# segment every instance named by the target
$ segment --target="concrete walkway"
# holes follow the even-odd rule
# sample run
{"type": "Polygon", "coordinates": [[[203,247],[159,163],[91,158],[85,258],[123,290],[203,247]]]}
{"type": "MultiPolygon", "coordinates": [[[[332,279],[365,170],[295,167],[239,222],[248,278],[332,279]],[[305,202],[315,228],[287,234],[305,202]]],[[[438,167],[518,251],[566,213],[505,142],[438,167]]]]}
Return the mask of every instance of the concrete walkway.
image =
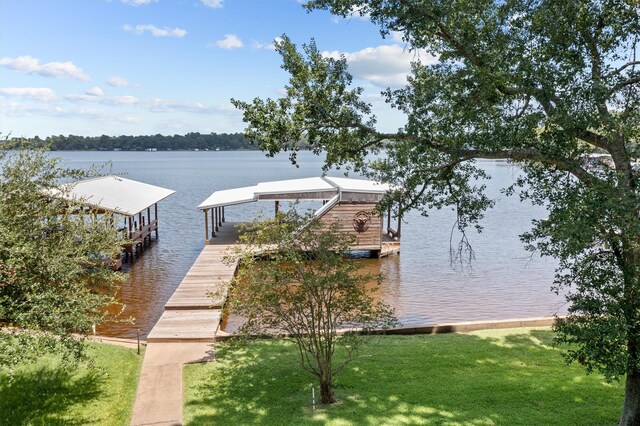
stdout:
{"type": "Polygon", "coordinates": [[[183,393],[183,387],[182,376],[183,364],[208,361],[215,359],[213,343],[207,342],[181,342],[177,343],[148,343],[141,371],[132,418],[131,425],[182,425],[183,393]]]}

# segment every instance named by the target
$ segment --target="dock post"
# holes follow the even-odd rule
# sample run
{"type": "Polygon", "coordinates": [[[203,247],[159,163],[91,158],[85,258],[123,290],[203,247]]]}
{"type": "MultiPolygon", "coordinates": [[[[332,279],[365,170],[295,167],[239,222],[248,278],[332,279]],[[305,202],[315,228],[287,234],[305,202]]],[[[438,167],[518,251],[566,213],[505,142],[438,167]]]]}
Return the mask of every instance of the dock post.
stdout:
{"type": "MultiPolygon", "coordinates": [[[[142,212],[141,210],[138,214],[138,220],[137,224],[138,235],[141,236],[144,234],[143,231],[143,223],[142,212]]],[[[142,254],[142,252],[144,245],[144,239],[135,245],[139,246],[140,254],[142,254]]]]}
{"type": "Polygon", "coordinates": [[[216,236],[216,228],[215,207],[212,207],[211,210],[211,236],[214,237],[216,236]]]}
{"type": "Polygon", "coordinates": [[[208,213],[206,209],[204,210],[205,228],[205,245],[209,244],[209,230],[208,213]]]}
{"type": "Polygon", "coordinates": [[[141,216],[141,222],[142,238],[142,242],[141,244],[143,248],[147,242],[147,238],[145,234],[146,233],[145,228],[146,230],[145,221],[145,217],[143,216],[141,216]]]}
{"type": "Polygon", "coordinates": [[[225,222],[225,208],[226,207],[222,206],[222,222],[225,222]]]}
{"type": "Polygon", "coordinates": [[[157,203],[155,203],[154,206],[154,215],[156,223],[156,227],[155,231],[156,241],[158,238],[158,212],[157,203]]]}
{"type": "MultiPolygon", "coordinates": [[[[132,220],[132,216],[128,216],[128,229],[129,227],[128,239],[131,240],[132,238],[133,227],[132,220]]],[[[132,241],[130,244],[131,247],[130,252],[131,257],[129,261],[133,262],[134,256],[134,250],[135,248],[132,241]]],[[[129,253],[127,253],[127,258],[129,255],[129,253]]]]}
{"type": "Polygon", "coordinates": [[[148,207],[147,210],[147,221],[149,228],[149,233],[148,237],[149,245],[151,242],[151,222],[152,224],[151,215],[150,207],[148,207]]]}

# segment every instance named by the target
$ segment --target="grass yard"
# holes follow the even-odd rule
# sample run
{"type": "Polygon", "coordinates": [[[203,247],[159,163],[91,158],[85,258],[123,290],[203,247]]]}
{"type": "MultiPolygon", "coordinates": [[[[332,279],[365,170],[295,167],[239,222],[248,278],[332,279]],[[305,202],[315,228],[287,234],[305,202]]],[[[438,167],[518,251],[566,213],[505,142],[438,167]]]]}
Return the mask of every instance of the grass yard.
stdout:
{"type": "Polygon", "coordinates": [[[257,341],[246,346],[218,344],[218,362],[185,366],[184,421],[190,425],[227,424],[232,425],[398,425],[417,424],[440,425],[616,425],[624,396],[624,383],[607,384],[599,375],[587,375],[579,365],[565,365],[559,349],[552,346],[552,332],[547,329],[512,329],[486,331],[464,334],[373,337],[362,353],[363,357],[355,361],[336,378],[336,393],[341,403],[328,407],[320,407],[313,411],[311,405],[311,385],[318,387],[313,378],[298,366],[293,342],[282,340],[257,341]]]}
{"type": "Polygon", "coordinates": [[[67,367],[62,367],[59,359],[54,356],[44,358],[34,364],[25,365],[17,370],[12,379],[4,375],[0,375],[0,425],[128,425],[132,413],[139,373],[143,356],[137,355],[136,350],[107,344],[90,343],[87,354],[94,360],[94,368],[83,365],[67,367]]]}

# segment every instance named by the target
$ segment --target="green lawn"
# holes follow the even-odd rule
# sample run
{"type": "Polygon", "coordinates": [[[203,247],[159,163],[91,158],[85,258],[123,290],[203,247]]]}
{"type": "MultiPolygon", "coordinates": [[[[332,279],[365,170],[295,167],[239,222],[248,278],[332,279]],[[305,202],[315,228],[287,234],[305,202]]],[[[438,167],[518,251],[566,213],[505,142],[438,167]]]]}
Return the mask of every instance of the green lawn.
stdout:
{"type": "Polygon", "coordinates": [[[403,425],[410,424],[453,425],[613,425],[617,423],[624,392],[623,383],[608,384],[598,375],[587,376],[580,366],[565,364],[559,349],[552,347],[552,333],[547,329],[514,329],[448,335],[375,337],[363,351],[362,356],[336,378],[337,395],[341,402],[328,408],[320,407],[314,413],[311,406],[311,386],[315,381],[297,365],[295,346],[291,342],[283,340],[258,341],[247,346],[218,344],[218,362],[185,366],[184,421],[190,425],[226,424],[231,425],[267,424],[280,425],[403,425]]]}
{"type": "Polygon", "coordinates": [[[137,355],[136,350],[105,344],[91,343],[88,349],[88,354],[94,361],[94,367],[83,365],[67,367],[62,367],[58,358],[51,356],[29,365],[19,368],[11,379],[4,375],[0,375],[0,425],[128,425],[132,413],[139,373],[143,356],[137,355]]]}

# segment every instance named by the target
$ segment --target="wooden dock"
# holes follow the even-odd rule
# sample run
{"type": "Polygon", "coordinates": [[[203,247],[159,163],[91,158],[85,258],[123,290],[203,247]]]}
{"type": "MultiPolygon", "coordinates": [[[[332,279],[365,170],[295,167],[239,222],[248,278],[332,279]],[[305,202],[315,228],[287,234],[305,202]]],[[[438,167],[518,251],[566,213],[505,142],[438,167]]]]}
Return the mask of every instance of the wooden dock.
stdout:
{"type": "MultiPolygon", "coordinates": [[[[219,328],[222,317],[222,309],[227,297],[230,283],[238,266],[238,261],[230,263],[223,261],[238,241],[238,223],[227,222],[216,228],[216,237],[210,238],[184,278],[165,305],[163,313],[147,337],[147,342],[212,342],[218,337],[225,337],[225,333],[220,332],[219,328]]],[[[381,257],[399,253],[400,249],[400,241],[383,234],[381,250],[377,253],[381,257]]]]}
{"type": "Polygon", "coordinates": [[[223,261],[229,250],[237,240],[237,231],[234,223],[226,223],[218,232],[217,237],[211,239],[210,244],[205,245],[202,251],[182,281],[166,304],[164,312],[147,337],[148,342],[200,342],[213,341],[218,331],[222,315],[222,308],[227,296],[229,283],[233,277],[238,265],[238,261],[228,264],[223,261]],[[212,299],[212,293],[217,296],[212,299]]]}

